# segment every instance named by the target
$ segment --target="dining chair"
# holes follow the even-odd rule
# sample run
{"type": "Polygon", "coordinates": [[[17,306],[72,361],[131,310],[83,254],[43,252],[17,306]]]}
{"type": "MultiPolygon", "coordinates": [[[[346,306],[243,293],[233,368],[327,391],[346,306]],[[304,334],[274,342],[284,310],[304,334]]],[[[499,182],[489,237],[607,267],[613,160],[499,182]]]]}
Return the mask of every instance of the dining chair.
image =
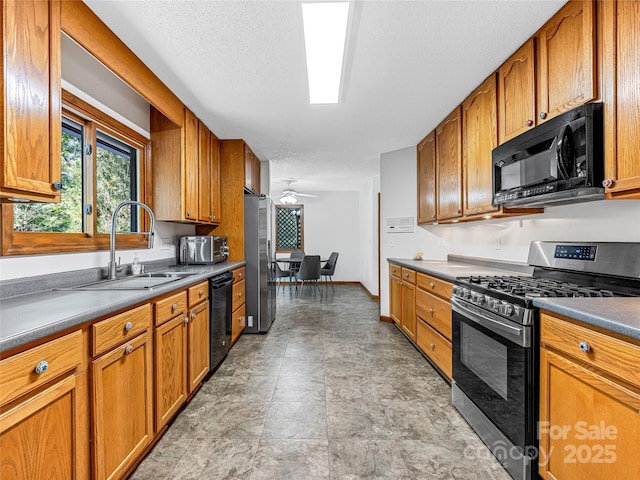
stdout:
{"type": "MultiPolygon", "coordinates": [[[[305,255],[305,252],[302,250],[293,250],[290,254],[290,259],[295,260],[300,260],[300,262],[305,255]]],[[[289,266],[291,272],[293,277],[295,277],[297,272],[300,267],[300,263],[299,262],[297,263],[291,263],[289,266]]]]}
{"type": "Polygon", "coordinates": [[[276,261],[275,264],[275,275],[277,284],[277,288],[276,291],[278,290],[282,282],[283,277],[284,278],[288,278],[289,280],[290,285],[291,283],[292,273],[290,269],[287,269],[283,270],[276,261]]]}
{"type": "Polygon", "coordinates": [[[321,264],[319,255],[305,255],[302,259],[299,270],[296,275],[296,289],[299,280],[302,282],[300,293],[304,290],[305,282],[313,282],[322,297],[322,291],[319,286],[319,281],[321,277],[321,264]]]}
{"type": "Polygon", "coordinates": [[[328,289],[328,281],[330,281],[333,291],[335,291],[332,278],[335,272],[336,265],[339,254],[338,252],[332,252],[329,257],[327,261],[321,269],[321,276],[324,276],[327,289],[328,289]]]}

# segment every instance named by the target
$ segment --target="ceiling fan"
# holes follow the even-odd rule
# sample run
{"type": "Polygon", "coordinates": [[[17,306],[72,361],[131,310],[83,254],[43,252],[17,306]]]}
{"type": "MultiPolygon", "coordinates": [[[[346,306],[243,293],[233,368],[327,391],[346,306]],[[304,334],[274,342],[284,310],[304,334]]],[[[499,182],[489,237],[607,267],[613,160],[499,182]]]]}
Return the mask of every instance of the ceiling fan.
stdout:
{"type": "Polygon", "coordinates": [[[291,184],[295,182],[294,180],[281,180],[287,185],[286,187],[279,196],[279,201],[284,204],[293,204],[297,203],[299,197],[306,197],[315,198],[317,195],[306,194],[297,192],[291,188],[291,184]]]}

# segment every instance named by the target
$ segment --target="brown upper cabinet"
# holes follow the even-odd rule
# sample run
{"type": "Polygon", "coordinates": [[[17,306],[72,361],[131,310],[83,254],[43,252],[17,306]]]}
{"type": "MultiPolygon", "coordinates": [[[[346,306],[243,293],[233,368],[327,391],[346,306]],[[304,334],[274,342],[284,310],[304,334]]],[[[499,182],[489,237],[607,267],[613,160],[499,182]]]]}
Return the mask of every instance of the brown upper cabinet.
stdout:
{"type": "Polygon", "coordinates": [[[436,134],[433,130],[417,147],[418,168],[417,189],[418,194],[417,219],[418,224],[423,224],[435,221],[436,217],[437,194],[436,189],[436,134]]]}
{"type": "Polygon", "coordinates": [[[252,193],[256,194],[260,193],[260,160],[245,143],[245,189],[252,193]]]}
{"type": "Polygon", "coordinates": [[[500,144],[522,133],[532,127],[536,122],[535,87],[535,57],[534,40],[530,39],[498,69],[498,140],[500,144]]]}
{"type": "Polygon", "coordinates": [[[497,110],[496,77],[494,73],[482,83],[462,104],[463,186],[463,207],[465,215],[485,214],[497,211],[499,208],[492,206],[492,151],[497,145],[497,110]]]}
{"type": "Polygon", "coordinates": [[[460,218],[462,214],[462,181],[461,108],[457,107],[436,129],[436,168],[438,173],[436,182],[438,198],[437,207],[437,221],[460,218]]]}
{"type": "Polygon", "coordinates": [[[537,86],[538,124],[596,98],[596,76],[595,47],[596,29],[595,2],[591,0],[569,2],[550,19],[537,34],[537,86]]]}
{"type": "Polygon", "coordinates": [[[184,127],[178,126],[153,107],[151,107],[151,141],[153,168],[153,208],[157,220],[214,224],[219,223],[220,215],[214,213],[219,209],[220,185],[217,138],[213,142],[211,131],[191,112],[185,108],[184,127]]]}
{"type": "Polygon", "coordinates": [[[0,146],[2,151],[3,165],[0,171],[0,198],[21,201],[58,202],[60,198],[61,178],[60,142],[61,134],[61,6],[59,1],[3,1],[1,5],[0,28],[2,36],[3,70],[0,86],[2,90],[1,119],[2,140],[0,146]]]}
{"type": "Polygon", "coordinates": [[[635,0],[612,2],[598,2],[599,35],[604,46],[601,48],[602,64],[603,97],[605,110],[605,185],[607,198],[640,199],[640,135],[640,62],[640,1],[635,0]]]}

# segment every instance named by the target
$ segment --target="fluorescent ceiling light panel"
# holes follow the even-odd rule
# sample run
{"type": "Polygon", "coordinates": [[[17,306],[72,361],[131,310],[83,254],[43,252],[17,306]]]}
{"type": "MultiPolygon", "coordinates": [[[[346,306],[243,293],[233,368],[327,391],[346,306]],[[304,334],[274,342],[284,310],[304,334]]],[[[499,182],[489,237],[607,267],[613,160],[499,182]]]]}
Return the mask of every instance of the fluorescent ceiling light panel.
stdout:
{"type": "Polygon", "coordinates": [[[338,103],[349,11],[349,2],[333,2],[331,3],[303,3],[302,8],[306,53],[310,103],[315,104],[338,103]]]}

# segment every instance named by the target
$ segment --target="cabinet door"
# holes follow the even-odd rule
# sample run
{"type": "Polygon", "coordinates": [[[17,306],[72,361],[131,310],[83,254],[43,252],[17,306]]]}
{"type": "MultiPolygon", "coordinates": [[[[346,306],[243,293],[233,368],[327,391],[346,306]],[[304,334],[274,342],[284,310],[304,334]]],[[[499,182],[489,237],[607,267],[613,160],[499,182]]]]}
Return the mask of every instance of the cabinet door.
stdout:
{"type": "Polygon", "coordinates": [[[537,123],[541,123],[562,113],[594,99],[596,95],[595,68],[595,3],[590,0],[574,0],[566,4],[541,30],[537,38],[538,52],[538,118],[537,123]]]}
{"type": "Polygon", "coordinates": [[[535,59],[534,40],[530,39],[513,55],[501,66],[498,72],[498,107],[499,145],[533,127],[536,118],[535,101],[535,59]]]}
{"type": "Polygon", "coordinates": [[[150,333],[147,332],[93,361],[92,366],[93,385],[93,426],[94,478],[98,480],[113,478],[120,478],[142,452],[153,437],[152,347],[150,333]]]}
{"type": "Polygon", "coordinates": [[[209,363],[210,359],[210,334],[209,303],[206,301],[195,307],[190,312],[188,327],[188,393],[190,394],[197,388],[209,371],[210,367],[209,363]]]}
{"type": "Polygon", "coordinates": [[[188,317],[180,315],[156,328],[154,333],[155,381],[155,395],[156,401],[155,410],[157,431],[168,422],[186,400],[187,390],[187,326],[188,317]]]}
{"type": "Polygon", "coordinates": [[[496,76],[492,75],[464,101],[462,108],[462,137],[464,192],[464,201],[463,206],[465,215],[471,215],[497,211],[498,209],[492,205],[493,196],[492,175],[493,168],[492,159],[492,151],[497,145],[497,111],[496,76]]]}
{"type": "Polygon", "coordinates": [[[402,284],[400,280],[390,275],[390,315],[395,324],[400,324],[402,315],[402,284]]]}
{"type": "Polygon", "coordinates": [[[210,143],[211,165],[210,169],[211,187],[211,208],[213,220],[214,223],[220,223],[221,219],[221,193],[220,186],[221,180],[220,167],[220,140],[211,132],[210,143]]]}
{"type": "Polygon", "coordinates": [[[198,197],[199,193],[198,176],[199,161],[198,152],[199,148],[198,123],[197,117],[191,112],[185,109],[184,142],[185,142],[183,152],[184,157],[183,164],[184,185],[182,194],[184,199],[184,219],[197,221],[199,202],[198,197]]]}
{"type": "Polygon", "coordinates": [[[198,151],[198,161],[199,165],[198,172],[199,209],[198,214],[198,219],[202,222],[209,223],[213,222],[212,203],[211,176],[211,131],[201,122],[199,122],[198,131],[199,144],[198,151]]]}
{"type": "Polygon", "coordinates": [[[234,309],[232,316],[232,343],[235,343],[242,333],[246,325],[246,304],[242,303],[237,309],[234,309]]]}
{"type": "Polygon", "coordinates": [[[637,155],[640,150],[640,137],[638,133],[640,126],[640,54],[640,1],[636,0],[614,2],[602,2],[603,13],[599,12],[599,20],[604,23],[602,30],[607,33],[613,32],[611,41],[616,47],[608,50],[604,60],[605,77],[607,96],[605,100],[605,173],[607,192],[615,198],[623,198],[636,199],[640,198],[640,162],[637,155]]]}
{"type": "Polygon", "coordinates": [[[55,184],[61,181],[60,143],[61,139],[61,42],[60,30],[61,14],[59,1],[20,0],[2,2],[0,19],[4,62],[3,69],[3,79],[0,85],[3,91],[2,121],[1,127],[3,140],[0,144],[3,156],[3,164],[0,173],[0,196],[28,198],[40,201],[60,201],[59,187],[55,184]]]}
{"type": "Polygon", "coordinates": [[[438,200],[437,209],[437,220],[453,219],[462,216],[462,168],[460,107],[458,107],[437,127],[436,133],[437,183],[438,200]]]}
{"type": "Polygon", "coordinates": [[[430,223],[436,221],[436,152],[435,131],[433,131],[418,145],[417,152],[417,182],[418,202],[417,206],[418,214],[418,224],[430,223]]]}
{"type": "Polygon", "coordinates": [[[640,469],[640,457],[637,453],[638,440],[640,436],[640,395],[637,389],[630,389],[595,371],[586,368],[542,347],[541,351],[540,394],[540,443],[539,474],[546,479],[635,479],[640,469]]]}
{"type": "Polygon", "coordinates": [[[416,321],[415,298],[415,286],[407,282],[402,282],[401,296],[402,300],[402,316],[401,318],[403,330],[414,340],[416,339],[416,321]]]}
{"type": "Polygon", "coordinates": [[[253,175],[252,182],[253,189],[254,193],[259,194],[261,189],[260,183],[261,177],[261,163],[258,157],[254,155],[253,175]]]}
{"type": "Polygon", "coordinates": [[[89,477],[88,466],[88,443],[89,435],[87,418],[88,412],[88,393],[86,389],[87,376],[85,371],[79,374],[70,376],[54,382],[50,386],[36,394],[27,396],[25,400],[0,415],[0,450],[2,454],[0,465],[0,476],[3,480],[42,479],[74,479],[81,480],[89,477]]]}

